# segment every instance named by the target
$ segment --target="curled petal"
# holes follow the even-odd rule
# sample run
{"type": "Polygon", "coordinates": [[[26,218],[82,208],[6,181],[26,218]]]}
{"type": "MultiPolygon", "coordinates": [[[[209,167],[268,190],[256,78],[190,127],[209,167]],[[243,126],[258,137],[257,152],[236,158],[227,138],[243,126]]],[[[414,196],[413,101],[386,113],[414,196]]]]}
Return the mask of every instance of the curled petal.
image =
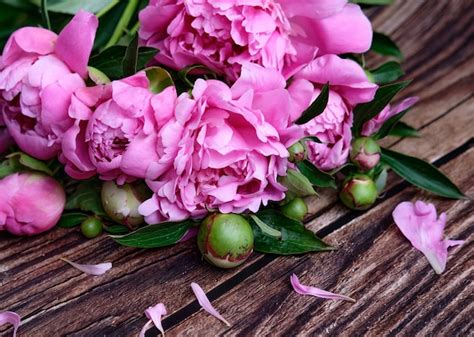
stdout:
{"type": "Polygon", "coordinates": [[[301,295],[306,295],[313,296],[326,299],[335,300],[343,300],[352,302],[356,302],[354,299],[346,296],[333,293],[314,287],[310,286],[306,286],[301,284],[298,278],[294,273],[290,277],[290,281],[295,291],[296,292],[301,295]]]}
{"type": "Polygon", "coordinates": [[[178,242],[179,243],[181,243],[193,238],[197,236],[199,229],[198,227],[193,227],[189,229],[188,229],[183,236],[178,242]]]}
{"type": "Polygon", "coordinates": [[[193,291],[199,303],[203,309],[226,324],[226,325],[230,327],[231,325],[224,317],[220,315],[218,311],[213,307],[203,290],[198,284],[193,282],[191,285],[193,291]]]}
{"type": "Polygon", "coordinates": [[[145,332],[153,326],[151,325],[155,325],[162,334],[164,337],[164,330],[162,326],[161,320],[162,316],[163,316],[167,315],[167,311],[165,305],[162,303],[158,303],[158,304],[145,310],[145,314],[149,321],[145,324],[140,332],[139,337],[143,337],[145,336],[145,332]]]}
{"type": "Polygon", "coordinates": [[[18,328],[21,324],[21,319],[19,315],[17,313],[9,311],[3,311],[5,312],[0,312],[0,326],[3,325],[7,323],[12,324],[14,329],[13,332],[13,337],[16,337],[17,330],[18,328]]]}
{"type": "Polygon", "coordinates": [[[92,265],[75,263],[64,258],[60,259],[69,264],[75,268],[87,274],[97,276],[101,275],[105,273],[110,269],[112,268],[112,263],[108,262],[92,265]]]}

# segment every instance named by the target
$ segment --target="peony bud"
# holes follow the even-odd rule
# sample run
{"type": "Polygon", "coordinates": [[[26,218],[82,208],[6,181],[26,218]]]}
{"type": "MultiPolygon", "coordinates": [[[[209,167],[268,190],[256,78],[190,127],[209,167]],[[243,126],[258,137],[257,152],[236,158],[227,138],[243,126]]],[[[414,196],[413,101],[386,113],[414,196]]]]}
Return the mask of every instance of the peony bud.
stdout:
{"type": "Polygon", "coordinates": [[[290,154],[289,161],[292,162],[297,162],[305,160],[306,154],[304,145],[299,142],[297,142],[288,148],[288,150],[290,154]]]}
{"type": "Polygon", "coordinates": [[[137,227],[144,222],[144,218],[138,211],[140,204],[148,198],[150,193],[146,186],[142,183],[138,183],[119,185],[112,181],[108,181],[103,184],[101,195],[103,207],[108,216],[117,223],[122,224],[132,229],[137,227]]]}
{"type": "Polygon", "coordinates": [[[201,224],[198,235],[198,246],[200,251],[206,260],[217,267],[226,268],[232,268],[240,265],[250,256],[253,250],[254,238],[252,229],[249,223],[243,216],[234,214],[210,214],[201,224]]]}
{"type": "Polygon", "coordinates": [[[371,138],[367,137],[363,137],[357,139],[353,142],[350,157],[351,155],[351,161],[359,167],[362,171],[367,171],[375,167],[379,163],[381,156],[381,149],[379,145],[371,138]]]}
{"type": "Polygon", "coordinates": [[[83,235],[87,238],[91,239],[96,237],[103,233],[103,225],[102,221],[98,218],[94,216],[93,216],[86,218],[81,224],[81,231],[83,235]]]}
{"type": "Polygon", "coordinates": [[[355,210],[364,210],[369,208],[376,200],[378,195],[376,186],[374,182],[368,175],[360,174],[356,174],[352,176],[347,178],[344,182],[339,196],[342,202],[348,207],[355,210]]]}
{"type": "Polygon", "coordinates": [[[66,198],[65,192],[60,184],[55,180],[49,176],[43,174],[30,172],[12,174],[0,180],[0,230],[6,230],[11,233],[17,235],[35,235],[46,231],[54,227],[59,220],[64,209],[66,198]]]}
{"type": "Polygon", "coordinates": [[[308,212],[308,208],[305,202],[302,198],[295,198],[288,203],[282,206],[281,209],[282,213],[287,217],[298,221],[302,221],[308,212]]]}

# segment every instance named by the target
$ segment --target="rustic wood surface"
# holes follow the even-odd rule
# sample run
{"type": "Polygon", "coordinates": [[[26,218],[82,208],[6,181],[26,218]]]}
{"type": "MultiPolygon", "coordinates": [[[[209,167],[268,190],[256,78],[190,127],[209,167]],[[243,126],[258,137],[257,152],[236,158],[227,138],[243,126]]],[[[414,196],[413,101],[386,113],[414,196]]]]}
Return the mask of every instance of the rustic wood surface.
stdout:
{"type": "MultiPolygon", "coordinates": [[[[160,250],[144,250],[121,247],[106,237],[86,241],[76,230],[57,229],[39,237],[24,239],[3,235],[0,239],[0,310],[14,310],[24,318],[18,336],[135,336],[146,321],[142,311],[159,302],[165,302],[170,313],[163,322],[169,336],[260,335],[408,335],[470,335],[474,334],[473,267],[473,244],[474,203],[470,200],[454,201],[438,198],[409,186],[392,174],[387,192],[374,208],[364,213],[352,212],[339,205],[333,193],[324,193],[323,198],[311,200],[308,227],[340,249],[335,252],[288,257],[254,254],[244,266],[230,271],[219,270],[202,261],[193,241],[160,250]],[[426,199],[448,214],[447,236],[468,241],[462,246],[451,249],[446,272],[439,277],[434,273],[424,257],[405,240],[393,223],[391,212],[398,201],[426,199]],[[295,271],[303,282],[357,298],[356,304],[320,300],[296,295],[289,284],[289,277],[295,271]],[[189,286],[191,282],[199,282],[217,309],[234,325],[230,329],[201,310],[189,286]],[[101,277],[89,277],[60,261],[60,257],[83,263],[113,262],[114,268],[101,277]]],[[[474,30],[474,6],[471,0],[412,1],[400,0],[392,6],[369,11],[376,30],[388,33],[398,42],[406,57],[404,68],[414,82],[399,98],[416,94],[421,101],[404,120],[419,129],[422,139],[385,140],[385,146],[432,161],[454,180],[469,197],[474,197],[474,93],[474,48],[472,41],[474,30]]],[[[0,335],[11,335],[11,328],[0,327],[0,335]]],[[[373,56],[368,63],[375,65],[380,60],[373,56]]],[[[150,330],[148,336],[156,336],[157,330],[150,330]]]]}

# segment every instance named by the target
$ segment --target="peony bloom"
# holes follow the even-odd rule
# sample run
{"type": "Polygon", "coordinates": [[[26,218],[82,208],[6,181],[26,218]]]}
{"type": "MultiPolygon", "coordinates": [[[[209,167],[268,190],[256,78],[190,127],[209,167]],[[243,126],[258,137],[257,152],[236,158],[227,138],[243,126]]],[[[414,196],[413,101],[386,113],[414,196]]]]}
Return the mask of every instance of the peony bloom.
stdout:
{"type": "Polygon", "coordinates": [[[66,199],[65,193],[62,187],[57,181],[50,177],[42,174],[26,172],[9,175],[0,181],[0,218],[0,230],[6,230],[15,235],[33,235],[41,233],[54,227],[59,220],[63,211],[65,205],[66,199]]]}
{"type": "Polygon", "coordinates": [[[460,245],[465,242],[461,240],[447,240],[443,239],[443,234],[446,223],[446,214],[442,213],[437,218],[437,213],[434,205],[425,203],[420,200],[414,203],[408,202],[403,202],[398,205],[393,212],[393,217],[395,222],[404,235],[416,249],[420,250],[426,257],[437,274],[441,274],[445,270],[446,266],[448,251],[449,247],[460,245]]]}
{"type": "Polygon", "coordinates": [[[370,136],[378,132],[385,122],[391,118],[409,109],[418,102],[419,98],[417,97],[411,97],[404,100],[399,104],[393,107],[389,105],[382,110],[379,114],[372,119],[364,123],[361,134],[365,136],[370,136]]]}
{"type": "Polygon", "coordinates": [[[158,62],[177,70],[195,64],[202,64],[233,81],[238,78],[243,64],[249,62],[257,63],[267,68],[277,69],[288,78],[297,70],[314,58],[315,54],[365,52],[370,48],[372,37],[372,27],[358,5],[347,4],[347,0],[311,0],[294,2],[287,0],[223,1],[195,0],[150,0],[149,4],[140,14],[141,27],[139,33],[143,45],[156,48],[160,51],[156,57],[158,62]]]}
{"type": "Polygon", "coordinates": [[[9,134],[7,129],[5,126],[3,119],[2,112],[1,114],[2,108],[3,108],[1,98],[0,100],[0,154],[4,153],[8,148],[10,146],[14,144],[13,140],[9,134]]]}
{"type": "Polygon", "coordinates": [[[88,12],[80,11],[58,36],[49,30],[33,27],[27,27],[19,29],[10,36],[0,59],[0,99],[4,99],[3,110],[4,120],[10,134],[23,151],[39,159],[47,160],[56,156],[59,152],[64,131],[72,125],[73,121],[69,118],[68,113],[72,93],[77,89],[85,86],[84,80],[87,76],[87,65],[98,24],[97,18],[88,12]]]}
{"type": "Polygon", "coordinates": [[[103,180],[111,180],[116,179],[119,184],[130,182],[139,178],[155,178],[153,166],[158,161],[157,136],[159,128],[172,116],[176,98],[176,91],[174,87],[169,87],[159,94],[153,94],[149,88],[149,81],[144,70],[130,77],[112,82],[106,85],[79,89],[73,94],[69,115],[75,122],[64,134],[60,159],[66,166],[65,170],[72,177],[76,179],[86,179],[98,173],[103,180]]]}
{"type": "Polygon", "coordinates": [[[139,209],[148,223],[156,223],[166,220],[178,221],[190,217],[198,217],[206,215],[209,209],[217,209],[223,213],[240,213],[246,210],[257,211],[262,204],[283,199],[285,188],[277,181],[278,176],[286,175],[288,153],[287,148],[303,136],[299,127],[290,126],[291,114],[300,114],[289,93],[285,88],[285,79],[277,72],[251,63],[243,66],[242,76],[231,89],[221,81],[210,80],[197,80],[191,95],[184,93],[178,99],[173,118],[160,130],[163,152],[160,159],[161,171],[160,178],[147,183],[154,192],[153,197],[142,204],[139,209]]]}
{"type": "Polygon", "coordinates": [[[351,130],[353,118],[353,109],[357,104],[372,101],[378,86],[369,81],[363,69],[354,61],[342,59],[335,55],[326,55],[316,59],[296,74],[295,79],[290,86],[289,89],[302,107],[307,107],[320,94],[322,86],[326,83],[330,82],[330,89],[328,105],[323,113],[302,126],[307,136],[315,136],[323,143],[318,143],[311,141],[307,141],[308,159],[322,170],[329,170],[337,168],[346,163],[349,155],[352,138],[351,130]]]}

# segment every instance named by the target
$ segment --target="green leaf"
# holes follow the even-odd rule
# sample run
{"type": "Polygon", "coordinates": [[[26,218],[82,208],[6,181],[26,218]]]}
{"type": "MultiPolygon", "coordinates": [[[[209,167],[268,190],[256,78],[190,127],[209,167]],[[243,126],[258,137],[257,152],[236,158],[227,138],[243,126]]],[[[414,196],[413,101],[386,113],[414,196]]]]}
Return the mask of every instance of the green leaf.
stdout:
{"type": "Polygon", "coordinates": [[[259,227],[263,234],[264,234],[271,237],[272,238],[279,240],[282,238],[282,233],[278,230],[274,229],[274,228],[269,226],[255,215],[251,214],[250,216],[254,223],[259,227]]]}
{"type": "Polygon", "coordinates": [[[178,76],[184,83],[188,85],[189,88],[193,88],[194,84],[193,85],[193,80],[189,78],[189,76],[194,75],[209,75],[216,80],[217,76],[212,70],[211,70],[205,66],[197,64],[196,65],[192,65],[184,68],[178,72],[178,76]]]}
{"type": "Polygon", "coordinates": [[[80,225],[89,215],[79,212],[72,212],[70,213],[64,213],[61,217],[60,221],[58,222],[57,226],[63,228],[72,228],[80,225]]]}
{"type": "Polygon", "coordinates": [[[434,166],[420,159],[399,153],[383,148],[382,151],[382,162],[389,166],[400,176],[412,184],[423,189],[444,197],[455,199],[465,198],[464,194],[459,189],[455,184],[434,166]]]}
{"type": "Polygon", "coordinates": [[[76,189],[68,198],[65,208],[68,210],[77,209],[81,210],[85,212],[92,212],[97,215],[105,216],[106,215],[103,209],[101,198],[101,189],[102,185],[99,180],[94,179],[86,181],[80,183],[76,189]]]}
{"type": "Polygon", "coordinates": [[[110,82],[110,80],[103,72],[93,67],[89,66],[87,67],[88,71],[88,74],[90,79],[97,85],[105,84],[110,82]]]}
{"type": "Polygon", "coordinates": [[[140,248],[157,248],[172,245],[178,242],[190,228],[196,225],[193,221],[189,220],[181,222],[169,222],[145,226],[129,234],[118,236],[110,236],[119,244],[126,246],[140,248]]]}
{"type": "Polygon", "coordinates": [[[335,178],[331,175],[327,173],[322,171],[315,166],[309,161],[305,160],[297,163],[297,166],[301,173],[314,185],[320,187],[324,187],[337,188],[336,181],[335,183],[335,178]]]}
{"type": "MultiPolygon", "coordinates": [[[[81,9],[94,13],[97,13],[103,9],[111,5],[119,2],[119,0],[48,0],[48,9],[50,12],[54,12],[73,15],[77,13],[81,9]]],[[[31,0],[35,5],[40,6],[41,4],[41,0],[31,0]]]]}
{"type": "Polygon", "coordinates": [[[390,136],[403,137],[412,137],[416,138],[419,137],[419,131],[411,126],[403,122],[397,122],[390,131],[389,134],[390,136]]]}
{"type": "Polygon", "coordinates": [[[326,83],[322,89],[318,97],[311,105],[308,109],[304,111],[302,115],[295,122],[295,124],[301,125],[305,124],[313,119],[322,113],[323,113],[327,105],[329,98],[329,83],[326,83]]]}
{"type": "Polygon", "coordinates": [[[136,73],[137,69],[138,55],[138,35],[135,35],[135,36],[126,49],[125,55],[122,61],[122,65],[123,75],[126,77],[130,76],[136,73]]]}
{"type": "Polygon", "coordinates": [[[374,82],[381,85],[390,83],[397,80],[404,75],[404,71],[402,70],[401,66],[398,62],[393,61],[386,63],[375,69],[370,71],[374,82]]]}
{"type": "Polygon", "coordinates": [[[263,253],[269,253],[283,255],[288,255],[301,254],[309,252],[328,251],[334,249],[325,243],[312,232],[306,229],[302,223],[288,218],[276,210],[263,210],[257,214],[259,219],[267,225],[280,232],[281,232],[281,239],[275,238],[266,234],[252,221],[251,222],[254,234],[254,250],[263,253]]]}
{"type": "Polygon", "coordinates": [[[377,176],[374,181],[377,189],[378,194],[380,195],[384,189],[386,185],[388,176],[388,171],[385,167],[377,176]]]}
{"type": "Polygon", "coordinates": [[[394,116],[393,116],[386,121],[384,123],[380,129],[376,134],[371,137],[375,139],[376,140],[381,139],[389,135],[397,136],[395,135],[397,134],[392,134],[392,130],[396,127],[397,124],[401,123],[400,121],[406,114],[411,108],[411,107],[407,109],[402,111],[394,116]]]}
{"type": "Polygon", "coordinates": [[[155,93],[160,93],[166,88],[174,85],[172,78],[168,71],[160,67],[150,67],[145,70],[148,79],[150,83],[150,88],[151,92],[155,93]]]}
{"type": "Polygon", "coordinates": [[[120,225],[116,224],[118,225],[104,226],[103,229],[108,233],[114,235],[121,235],[129,233],[130,231],[127,226],[120,225]]]}
{"type": "Polygon", "coordinates": [[[385,108],[396,95],[398,93],[403,89],[409,85],[411,81],[404,81],[406,82],[401,82],[387,85],[380,87],[377,91],[373,100],[370,102],[357,105],[354,110],[354,114],[353,133],[358,136],[362,127],[364,123],[373,118],[385,108]]]}
{"type": "Polygon", "coordinates": [[[16,152],[9,155],[5,157],[14,161],[23,167],[29,169],[40,172],[45,173],[48,175],[52,175],[52,171],[49,168],[45,163],[26,154],[21,152],[16,152]]]}
{"type": "Polygon", "coordinates": [[[375,32],[374,31],[372,45],[370,50],[382,55],[387,56],[392,56],[398,59],[403,59],[403,55],[399,48],[394,41],[393,41],[387,36],[381,33],[375,32]]]}
{"type": "Polygon", "coordinates": [[[308,178],[299,171],[291,169],[287,169],[287,175],[280,178],[280,183],[288,189],[288,192],[292,193],[294,196],[303,197],[317,194],[308,178]]]}

